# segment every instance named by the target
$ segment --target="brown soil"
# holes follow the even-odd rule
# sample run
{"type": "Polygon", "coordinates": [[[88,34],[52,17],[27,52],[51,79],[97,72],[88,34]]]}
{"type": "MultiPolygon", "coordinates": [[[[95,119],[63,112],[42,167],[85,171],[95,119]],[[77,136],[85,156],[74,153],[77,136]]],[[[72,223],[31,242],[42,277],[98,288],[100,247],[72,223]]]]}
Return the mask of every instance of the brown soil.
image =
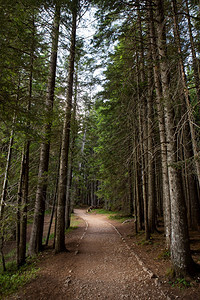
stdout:
{"type": "MultiPolygon", "coordinates": [[[[55,255],[51,249],[44,251],[40,257],[38,264],[40,270],[37,278],[32,281],[24,287],[16,294],[9,297],[8,299],[81,299],[85,300],[90,299],[145,299],[200,299],[200,286],[198,282],[193,282],[191,287],[182,289],[172,286],[166,278],[166,271],[170,266],[170,260],[164,256],[164,237],[160,234],[154,234],[151,246],[143,242],[143,235],[134,236],[134,225],[133,221],[122,224],[116,221],[108,220],[105,216],[93,214],[88,214],[83,210],[75,210],[77,217],[81,219],[79,228],[66,235],[66,246],[69,251],[55,255]]],[[[198,255],[195,260],[199,260],[198,255]]],[[[193,243],[196,248],[197,244],[193,243]]]]}

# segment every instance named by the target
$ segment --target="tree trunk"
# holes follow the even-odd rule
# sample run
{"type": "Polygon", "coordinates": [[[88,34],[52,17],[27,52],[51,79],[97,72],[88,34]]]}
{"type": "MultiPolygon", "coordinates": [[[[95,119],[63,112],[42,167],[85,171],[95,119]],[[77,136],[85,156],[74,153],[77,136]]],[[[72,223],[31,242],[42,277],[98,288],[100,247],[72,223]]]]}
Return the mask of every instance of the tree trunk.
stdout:
{"type": "MultiPolygon", "coordinates": [[[[148,218],[148,171],[148,159],[147,148],[148,150],[147,125],[146,117],[147,109],[147,105],[146,96],[143,88],[141,91],[140,84],[144,86],[146,82],[145,79],[145,73],[144,68],[145,70],[144,59],[144,44],[142,32],[142,25],[141,20],[140,11],[138,8],[137,13],[137,24],[140,43],[138,49],[139,54],[138,57],[138,64],[139,68],[137,72],[139,77],[137,80],[138,90],[138,101],[139,105],[138,109],[139,119],[140,144],[141,150],[142,174],[142,185],[144,205],[144,213],[145,235],[145,239],[148,240],[150,239],[150,234],[148,218]]],[[[139,1],[137,0],[137,2],[136,0],[139,9],[140,7],[139,1]]]]}
{"type": "Polygon", "coordinates": [[[133,174],[132,165],[132,159],[130,163],[129,161],[128,168],[128,178],[129,194],[129,211],[130,215],[133,215],[134,211],[133,201],[134,203],[133,194],[133,176],[132,172],[133,174]]]}
{"type": "Polygon", "coordinates": [[[46,104],[45,102],[46,118],[44,128],[44,139],[41,145],[40,152],[40,157],[38,177],[38,183],[36,193],[36,198],[34,214],[34,219],[31,234],[28,253],[32,256],[36,254],[42,250],[42,244],[43,230],[44,220],[45,206],[47,183],[47,177],[49,161],[50,143],[50,139],[52,119],[53,106],[54,98],[55,80],[56,76],[57,54],[59,33],[60,13],[60,6],[56,4],[52,34],[52,46],[49,70],[48,86],[47,91],[46,104]]]}
{"type": "Polygon", "coordinates": [[[185,0],[186,6],[186,15],[188,22],[188,26],[190,38],[190,44],[192,55],[193,70],[194,72],[195,85],[197,94],[198,104],[200,108],[200,76],[198,68],[198,63],[196,55],[195,47],[194,42],[192,30],[191,20],[190,17],[190,13],[188,4],[188,0],[185,0]]]}
{"type": "Polygon", "coordinates": [[[3,251],[4,243],[4,224],[3,220],[4,214],[4,210],[6,202],[7,189],[8,183],[8,179],[10,167],[12,156],[12,148],[14,140],[14,127],[16,119],[16,114],[14,113],[12,128],[10,136],[10,139],[8,149],[6,165],[4,176],[2,192],[1,196],[0,207],[0,228],[1,226],[0,235],[0,251],[2,258],[2,260],[3,270],[6,271],[5,259],[3,251]]]}
{"type": "Polygon", "coordinates": [[[2,222],[4,211],[5,204],[6,202],[6,198],[8,182],[9,171],[12,157],[12,148],[14,140],[14,128],[16,118],[16,114],[14,114],[12,128],[13,126],[13,129],[11,131],[9,144],[8,149],[6,165],[4,176],[2,192],[1,196],[0,207],[0,222],[2,222]]]}
{"type": "Polygon", "coordinates": [[[77,106],[78,86],[78,76],[76,71],[75,78],[75,84],[74,101],[73,106],[72,121],[71,119],[72,124],[72,128],[71,147],[71,154],[70,159],[68,176],[67,181],[67,187],[66,204],[65,223],[66,229],[70,227],[70,220],[72,207],[71,198],[72,178],[73,170],[73,166],[75,150],[75,144],[77,136],[76,112],[77,106]]]}
{"type": "Polygon", "coordinates": [[[78,1],[76,1],[73,11],[72,29],[71,36],[71,41],[69,63],[68,77],[67,88],[67,96],[66,103],[65,118],[63,126],[62,141],[61,151],[60,166],[58,193],[57,219],[56,227],[55,248],[56,253],[66,250],[65,243],[65,216],[66,194],[67,179],[68,157],[69,150],[70,130],[71,115],[72,103],[73,79],[74,67],[75,55],[76,33],[77,14],[78,6],[78,1]]]}
{"type": "Polygon", "coordinates": [[[137,167],[136,169],[137,171],[137,175],[136,180],[137,178],[136,185],[137,202],[137,206],[138,226],[138,230],[142,230],[143,228],[144,214],[143,196],[142,187],[142,183],[141,185],[142,179],[141,165],[140,150],[138,146],[137,149],[137,159],[136,163],[137,167]]]}
{"type": "Polygon", "coordinates": [[[153,74],[152,69],[153,71],[151,60],[152,62],[151,50],[149,50],[148,57],[148,86],[147,107],[147,138],[148,166],[148,222],[150,233],[153,233],[155,229],[156,206],[155,184],[154,162],[154,154],[153,135],[153,113],[154,115],[153,108],[153,87],[154,89],[153,80],[153,74]]]}
{"type": "Polygon", "coordinates": [[[164,116],[162,94],[162,89],[160,81],[160,72],[157,52],[157,48],[156,35],[154,25],[154,20],[152,2],[149,2],[149,20],[150,34],[149,38],[151,41],[151,47],[153,62],[154,79],[156,94],[156,99],[157,111],[159,131],[160,142],[161,154],[162,174],[163,196],[163,206],[164,220],[166,240],[166,248],[168,249],[170,248],[171,224],[170,198],[169,187],[169,180],[168,173],[167,158],[166,135],[164,120],[164,116]]]}
{"type": "Polygon", "coordinates": [[[30,143],[28,140],[25,144],[24,149],[22,156],[22,160],[20,180],[20,185],[21,189],[19,189],[20,197],[19,205],[20,223],[18,228],[19,230],[18,234],[19,242],[18,240],[17,263],[18,267],[19,267],[25,263],[26,255],[26,243],[27,223],[27,213],[28,193],[29,173],[29,155],[30,143]]]}
{"type": "Polygon", "coordinates": [[[51,213],[50,219],[49,226],[46,239],[45,246],[47,246],[49,241],[50,234],[53,221],[55,211],[56,205],[57,195],[58,183],[58,179],[56,183],[56,188],[53,200],[52,208],[51,213]]]}
{"type": "Polygon", "coordinates": [[[176,0],[172,0],[171,3],[173,12],[174,22],[174,32],[176,43],[177,48],[179,56],[179,64],[181,72],[182,85],[186,103],[188,119],[191,134],[193,151],[194,155],[194,161],[196,169],[197,177],[198,178],[199,186],[200,188],[200,155],[197,143],[197,139],[195,129],[193,123],[194,125],[194,119],[192,109],[192,107],[190,103],[189,91],[188,89],[186,75],[183,61],[183,57],[181,47],[180,37],[178,21],[177,16],[178,12],[177,11],[177,5],[176,0]]]}
{"type": "Polygon", "coordinates": [[[166,48],[165,21],[163,4],[162,0],[156,0],[157,24],[158,44],[158,48],[160,59],[160,68],[164,102],[164,109],[165,125],[167,140],[167,156],[169,177],[169,181],[171,204],[171,257],[174,270],[177,276],[184,276],[189,273],[191,273],[194,266],[190,251],[188,234],[186,210],[184,196],[182,193],[182,189],[179,172],[176,167],[176,140],[174,122],[174,118],[172,106],[172,100],[170,94],[170,87],[169,83],[167,59],[166,48]]]}
{"type": "Polygon", "coordinates": [[[191,148],[191,143],[187,142],[191,140],[191,136],[189,131],[189,127],[187,123],[186,123],[184,128],[183,137],[183,157],[185,164],[185,176],[186,186],[188,201],[187,209],[188,211],[188,223],[190,228],[194,230],[199,230],[200,228],[200,210],[198,192],[198,183],[196,177],[193,173],[193,167],[192,169],[189,163],[188,163],[193,155],[192,146],[191,148]]]}
{"type": "MultiPolygon", "coordinates": [[[[51,230],[52,222],[53,224],[54,212],[55,214],[55,224],[56,222],[56,214],[57,216],[56,208],[57,198],[58,184],[59,172],[60,162],[60,158],[61,146],[60,149],[58,157],[59,158],[58,163],[57,170],[58,168],[57,172],[56,181],[55,193],[54,194],[52,207],[50,219],[49,226],[46,239],[45,246],[49,245],[48,244],[50,234],[51,230]]],[[[55,230],[56,224],[54,227],[54,245],[55,243],[55,230]]]]}
{"type": "MultiPolygon", "coordinates": [[[[28,200],[29,178],[29,160],[30,146],[30,142],[31,141],[27,140],[24,145],[22,156],[21,167],[20,177],[18,189],[18,205],[17,218],[18,216],[17,223],[17,263],[18,267],[24,264],[26,260],[26,252],[27,230],[27,206],[28,200]]],[[[27,109],[27,113],[29,117],[31,107],[33,80],[33,74],[34,52],[34,47],[35,29],[35,25],[34,14],[32,20],[32,42],[31,46],[30,65],[29,91],[29,95],[27,109]]],[[[30,131],[30,121],[28,119],[27,127],[30,131]]]]}

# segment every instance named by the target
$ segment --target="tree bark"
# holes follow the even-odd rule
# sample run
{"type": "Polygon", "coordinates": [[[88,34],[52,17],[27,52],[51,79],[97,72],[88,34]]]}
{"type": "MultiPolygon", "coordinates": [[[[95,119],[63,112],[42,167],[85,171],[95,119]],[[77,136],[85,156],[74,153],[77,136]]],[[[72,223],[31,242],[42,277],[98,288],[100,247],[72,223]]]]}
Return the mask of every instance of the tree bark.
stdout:
{"type": "Polygon", "coordinates": [[[9,144],[8,149],[6,165],[4,176],[2,192],[1,196],[0,207],[0,221],[2,221],[4,212],[4,209],[6,201],[7,189],[8,183],[8,179],[10,167],[12,156],[12,148],[14,140],[14,126],[16,118],[16,113],[13,118],[13,122],[12,126],[13,128],[11,131],[9,144]]]}
{"type": "Polygon", "coordinates": [[[166,248],[168,249],[170,248],[171,224],[171,217],[170,200],[169,185],[169,181],[167,161],[166,133],[165,129],[164,118],[163,104],[162,89],[160,78],[160,71],[157,52],[157,46],[155,29],[154,24],[154,19],[152,1],[149,4],[149,20],[150,34],[149,38],[151,42],[151,49],[153,61],[154,80],[156,93],[156,99],[157,111],[159,131],[160,143],[161,154],[162,174],[163,196],[163,206],[164,220],[166,240],[166,248]]]}
{"type": "Polygon", "coordinates": [[[153,100],[154,102],[153,95],[153,90],[154,86],[153,81],[153,73],[152,62],[151,64],[152,58],[151,51],[149,48],[148,59],[148,84],[147,105],[147,130],[148,134],[147,139],[148,167],[148,218],[148,222],[150,233],[153,233],[155,229],[156,207],[155,182],[154,161],[154,155],[153,134],[153,100]]]}
{"type": "Polygon", "coordinates": [[[194,125],[194,119],[192,109],[192,107],[190,103],[190,99],[185,70],[183,61],[183,57],[181,47],[180,37],[178,21],[177,14],[177,5],[176,0],[172,0],[171,2],[174,20],[174,32],[176,44],[179,56],[179,64],[181,72],[182,85],[186,103],[188,120],[191,134],[193,151],[194,155],[194,161],[196,169],[197,179],[198,177],[199,186],[200,188],[200,155],[197,143],[197,139],[195,129],[193,123],[194,125]]]}
{"type": "Polygon", "coordinates": [[[19,207],[18,206],[20,218],[19,219],[20,223],[18,228],[19,232],[17,233],[19,241],[18,239],[17,244],[18,244],[17,255],[17,263],[18,267],[19,267],[25,263],[26,257],[26,244],[27,222],[27,207],[28,199],[29,167],[29,157],[30,141],[25,142],[24,150],[22,156],[22,160],[21,169],[19,194],[20,200],[18,201],[19,207]]]}
{"type": "Polygon", "coordinates": [[[164,9],[162,0],[156,0],[157,24],[158,44],[158,48],[160,60],[160,68],[164,102],[164,109],[165,125],[167,140],[167,156],[169,177],[169,181],[171,204],[171,258],[174,270],[176,275],[181,277],[191,273],[194,266],[190,251],[188,234],[186,210],[184,197],[180,180],[180,174],[176,167],[176,140],[174,122],[174,118],[172,106],[172,101],[170,93],[170,87],[169,83],[167,59],[166,46],[165,24],[164,9]]]}
{"type": "Polygon", "coordinates": [[[198,103],[199,108],[200,106],[200,76],[198,68],[198,62],[197,60],[195,48],[193,36],[192,29],[190,14],[188,2],[188,0],[185,0],[186,6],[186,15],[188,22],[188,26],[190,38],[190,44],[192,55],[193,70],[194,72],[195,86],[197,95],[198,103]]]}
{"type": "MultiPolygon", "coordinates": [[[[18,188],[18,199],[17,218],[18,216],[17,223],[17,228],[16,232],[17,240],[16,238],[17,246],[17,263],[18,267],[24,264],[26,260],[26,252],[27,230],[27,208],[28,200],[29,178],[29,161],[30,145],[30,141],[27,136],[25,141],[24,148],[22,154],[21,167],[20,178],[18,188]]],[[[29,94],[27,108],[27,113],[29,118],[31,107],[32,94],[33,82],[33,74],[34,52],[35,26],[35,19],[33,14],[32,21],[32,39],[30,59],[30,66],[29,89],[29,94]]],[[[30,119],[27,122],[27,127],[30,131],[30,119]]]]}
{"type": "Polygon", "coordinates": [[[71,154],[70,159],[68,176],[67,181],[67,187],[66,204],[66,208],[65,219],[66,229],[70,227],[70,220],[72,207],[71,198],[72,178],[73,171],[73,167],[75,151],[75,145],[77,134],[77,130],[76,111],[77,106],[78,86],[78,76],[76,72],[75,77],[75,90],[73,107],[72,120],[72,124],[73,128],[72,129],[71,148],[71,154]]]}
{"type": "Polygon", "coordinates": [[[193,168],[189,163],[193,154],[191,143],[192,142],[189,142],[191,139],[188,123],[186,123],[184,127],[183,138],[183,157],[185,164],[184,174],[186,185],[186,189],[187,193],[186,194],[188,199],[187,206],[188,224],[191,229],[196,230],[200,230],[200,210],[198,192],[198,184],[193,168]]]}
{"type": "Polygon", "coordinates": [[[58,41],[59,35],[60,13],[60,6],[56,4],[52,34],[52,46],[49,70],[47,93],[46,101],[45,105],[46,117],[44,128],[44,139],[42,143],[41,142],[40,155],[39,169],[38,176],[38,183],[36,193],[36,198],[34,214],[34,219],[31,234],[28,253],[32,256],[36,254],[42,250],[42,245],[43,229],[44,221],[45,205],[47,185],[47,178],[49,161],[50,145],[50,139],[52,120],[53,105],[54,99],[54,94],[56,73],[57,57],[58,41]]]}
{"type": "Polygon", "coordinates": [[[72,24],[71,41],[69,63],[68,75],[67,90],[67,97],[66,102],[65,117],[63,126],[62,141],[60,163],[59,183],[58,188],[58,195],[57,218],[56,227],[55,248],[56,253],[66,250],[65,243],[65,217],[66,197],[67,175],[68,163],[68,159],[70,136],[70,128],[71,118],[72,102],[73,80],[76,43],[76,32],[77,20],[78,0],[76,0],[74,4],[72,15],[73,19],[72,20],[72,24]]]}
{"type": "MultiPolygon", "coordinates": [[[[142,170],[142,188],[143,192],[144,210],[145,237],[146,241],[150,239],[150,234],[148,220],[148,197],[147,199],[148,191],[148,178],[147,167],[148,163],[147,154],[148,144],[147,133],[146,110],[146,106],[147,106],[145,93],[141,90],[140,86],[142,83],[143,87],[145,83],[144,60],[144,44],[142,32],[142,26],[140,12],[138,8],[137,15],[137,26],[140,43],[139,44],[137,58],[138,56],[137,77],[137,83],[138,109],[139,125],[140,143],[141,154],[142,170]]],[[[137,0],[138,7],[140,7],[139,1],[137,0]]]]}

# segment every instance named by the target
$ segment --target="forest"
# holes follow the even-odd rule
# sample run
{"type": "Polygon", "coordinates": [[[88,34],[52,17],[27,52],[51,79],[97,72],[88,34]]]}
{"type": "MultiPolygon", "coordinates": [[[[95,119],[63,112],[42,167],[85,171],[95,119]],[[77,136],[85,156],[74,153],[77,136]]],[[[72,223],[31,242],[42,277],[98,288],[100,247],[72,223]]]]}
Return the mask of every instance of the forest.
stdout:
{"type": "Polygon", "coordinates": [[[175,277],[191,276],[200,271],[199,265],[193,260],[190,248],[190,239],[189,230],[200,231],[200,38],[200,4],[198,0],[116,0],[106,1],[90,0],[0,0],[0,188],[1,192],[0,209],[0,250],[3,269],[6,270],[4,248],[8,240],[16,240],[16,261],[18,268],[25,264],[28,257],[33,257],[42,251],[45,243],[43,233],[45,213],[50,213],[55,220],[54,249],[56,254],[66,250],[65,231],[70,225],[70,217],[74,207],[82,205],[97,207],[118,211],[134,217],[135,233],[144,231],[146,240],[150,239],[152,234],[159,229],[160,220],[164,221],[165,247],[169,251],[175,277]],[[27,241],[27,226],[32,223],[31,238],[27,241]]]}

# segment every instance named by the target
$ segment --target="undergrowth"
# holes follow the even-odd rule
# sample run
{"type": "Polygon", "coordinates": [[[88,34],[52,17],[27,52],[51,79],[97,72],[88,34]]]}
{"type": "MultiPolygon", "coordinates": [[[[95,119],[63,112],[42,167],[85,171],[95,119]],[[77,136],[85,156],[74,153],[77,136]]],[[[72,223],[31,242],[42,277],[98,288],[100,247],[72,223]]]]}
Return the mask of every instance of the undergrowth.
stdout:
{"type": "Polygon", "coordinates": [[[17,265],[14,261],[6,263],[7,271],[5,272],[4,273],[1,267],[0,272],[0,297],[8,295],[18,290],[18,288],[24,285],[37,276],[37,272],[40,270],[36,266],[36,261],[32,259],[28,259],[26,264],[19,269],[18,270],[17,265]]]}
{"type": "Polygon", "coordinates": [[[151,238],[148,240],[143,239],[137,242],[137,243],[135,244],[144,246],[147,245],[152,245],[153,243],[153,239],[151,238]]]}
{"type": "Polygon", "coordinates": [[[191,283],[184,278],[177,278],[177,279],[173,281],[169,281],[169,284],[173,287],[178,287],[180,289],[184,289],[190,287],[191,287],[191,283]]]}
{"type": "MultiPolygon", "coordinates": [[[[17,268],[17,264],[15,260],[16,258],[16,249],[14,249],[5,255],[6,265],[6,271],[3,271],[1,258],[0,261],[0,299],[4,296],[6,296],[15,292],[19,289],[18,288],[23,286],[33,279],[37,277],[37,272],[38,274],[39,268],[35,266],[37,261],[36,258],[27,258],[26,263],[26,264],[19,269],[17,268]]],[[[80,222],[72,213],[71,222],[71,226],[66,231],[66,233],[70,232],[75,229],[78,228],[80,222]]],[[[54,233],[51,233],[49,239],[50,240],[54,238],[54,233]]],[[[46,238],[45,239],[44,237],[43,242],[45,242],[46,238]]],[[[28,248],[28,244],[27,242],[27,246],[28,248]]]]}
{"type": "Polygon", "coordinates": [[[171,257],[170,252],[170,251],[166,249],[164,250],[158,255],[158,259],[163,259],[167,260],[170,259],[170,255],[171,257]]]}

